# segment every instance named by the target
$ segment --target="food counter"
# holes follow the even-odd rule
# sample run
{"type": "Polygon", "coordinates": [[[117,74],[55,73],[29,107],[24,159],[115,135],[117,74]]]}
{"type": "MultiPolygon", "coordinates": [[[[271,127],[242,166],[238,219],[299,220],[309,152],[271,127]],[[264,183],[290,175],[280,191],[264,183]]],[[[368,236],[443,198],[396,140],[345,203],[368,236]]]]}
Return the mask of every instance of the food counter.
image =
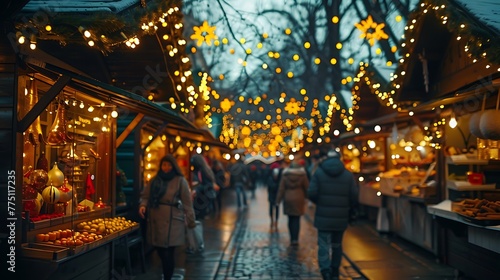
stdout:
{"type": "Polygon", "coordinates": [[[437,204],[427,206],[427,210],[436,220],[438,225],[442,228],[444,233],[443,242],[446,249],[445,261],[450,265],[465,273],[478,279],[496,279],[500,273],[500,267],[497,262],[500,258],[500,219],[492,222],[487,223],[464,217],[453,210],[453,202],[450,200],[445,200],[437,204]],[[491,224],[491,226],[484,226],[480,224],[491,224]]]}

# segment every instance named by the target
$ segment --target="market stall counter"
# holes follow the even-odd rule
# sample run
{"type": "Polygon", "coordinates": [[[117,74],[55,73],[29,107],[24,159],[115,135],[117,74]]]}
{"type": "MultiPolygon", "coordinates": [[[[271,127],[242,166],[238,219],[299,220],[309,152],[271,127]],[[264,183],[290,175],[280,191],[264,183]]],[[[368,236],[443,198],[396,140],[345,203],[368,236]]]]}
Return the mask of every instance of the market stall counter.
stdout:
{"type": "Polygon", "coordinates": [[[446,246],[446,254],[445,259],[446,263],[471,276],[481,279],[496,279],[500,274],[500,267],[497,262],[500,258],[500,219],[484,219],[472,218],[466,215],[459,213],[459,204],[450,200],[445,200],[437,204],[427,206],[427,212],[437,219],[437,224],[444,229],[444,246],[446,246]]]}

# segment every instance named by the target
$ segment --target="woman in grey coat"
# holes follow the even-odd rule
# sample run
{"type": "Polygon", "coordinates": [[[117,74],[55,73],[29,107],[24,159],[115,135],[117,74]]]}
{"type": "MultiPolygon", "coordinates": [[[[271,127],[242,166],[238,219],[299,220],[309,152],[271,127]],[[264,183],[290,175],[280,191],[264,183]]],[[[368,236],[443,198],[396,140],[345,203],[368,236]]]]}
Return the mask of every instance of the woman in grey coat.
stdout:
{"type": "Polygon", "coordinates": [[[175,159],[172,155],[167,155],[160,160],[160,169],[155,177],[153,177],[149,185],[145,187],[141,195],[141,200],[139,208],[139,216],[144,219],[147,211],[147,240],[157,251],[162,263],[164,279],[171,279],[175,265],[175,248],[184,244],[186,239],[185,230],[186,225],[190,228],[195,228],[195,219],[190,190],[187,181],[183,175],[175,159]]]}
{"type": "Polygon", "coordinates": [[[291,244],[293,246],[298,246],[298,241],[300,229],[300,217],[305,214],[306,200],[307,191],[309,184],[306,169],[296,162],[292,162],[289,168],[285,168],[282,172],[281,180],[280,180],[278,192],[276,200],[276,206],[283,200],[284,208],[284,214],[288,216],[288,226],[290,234],[291,244]]]}

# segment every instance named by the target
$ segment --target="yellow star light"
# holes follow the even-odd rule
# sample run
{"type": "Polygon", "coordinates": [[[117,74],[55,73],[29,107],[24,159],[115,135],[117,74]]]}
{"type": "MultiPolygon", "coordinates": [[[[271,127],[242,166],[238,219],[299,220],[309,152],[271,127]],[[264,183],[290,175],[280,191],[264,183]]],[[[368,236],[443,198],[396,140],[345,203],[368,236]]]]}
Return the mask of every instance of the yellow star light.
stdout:
{"type": "Polygon", "coordinates": [[[356,28],[360,30],[362,32],[360,36],[360,38],[366,38],[369,42],[370,46],[373,46],[376,40],[388,39],[388,35],[383,31],[384,26],[385,28],[385,23],[381,23],[379,24],[373,21],[372,17],[370,14],[367,19],[363,20],[359,23],[355,23],[356,28]]]}
{"type": "Polygon", "coordinates": [[[197,40],[197,46],[201,46],[204,42],[209,46],[211,46],[213,40],[219,39],[218,38],[215,34],[215,32],[216,26],[209,26],[208,22],[204,21],[202,25],[203,26],[197,26],[193,27],[194,32],[195,33],[190,36],[191,39],[196,40],[197,40]]]}
{"type": "Polygon", "coordinates": [[[227,112],[231,109],[232,105],[232,102],[227,98],[224,99],[224,100],[220,102],[220,107],[222,110],[222,112],[227,112]]]}
{"type": "Polygon", "coordinates": [[[298,102],[296,102],[296,100],[292,98],[289,102],[286,103],[285,110],[286,111],[290,114],[292,114],[297,115],[300,109],[300,103],[298,102]]]}

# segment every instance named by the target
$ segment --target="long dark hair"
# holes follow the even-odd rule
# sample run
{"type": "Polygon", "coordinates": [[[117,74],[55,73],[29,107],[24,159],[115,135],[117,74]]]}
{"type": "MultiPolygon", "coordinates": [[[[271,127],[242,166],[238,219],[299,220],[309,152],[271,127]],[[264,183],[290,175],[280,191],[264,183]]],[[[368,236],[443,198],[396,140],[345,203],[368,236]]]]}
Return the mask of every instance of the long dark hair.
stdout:
{"type": "Polygon", "coordinates": [[[207,180],[211,182],[215,182],[215,177],[210,167],[203,156],[198,154],[191,157],[191,164],[193,165],[194,169],[195,172],[199,171],[201,172],[202,180],[207,180]]]}

